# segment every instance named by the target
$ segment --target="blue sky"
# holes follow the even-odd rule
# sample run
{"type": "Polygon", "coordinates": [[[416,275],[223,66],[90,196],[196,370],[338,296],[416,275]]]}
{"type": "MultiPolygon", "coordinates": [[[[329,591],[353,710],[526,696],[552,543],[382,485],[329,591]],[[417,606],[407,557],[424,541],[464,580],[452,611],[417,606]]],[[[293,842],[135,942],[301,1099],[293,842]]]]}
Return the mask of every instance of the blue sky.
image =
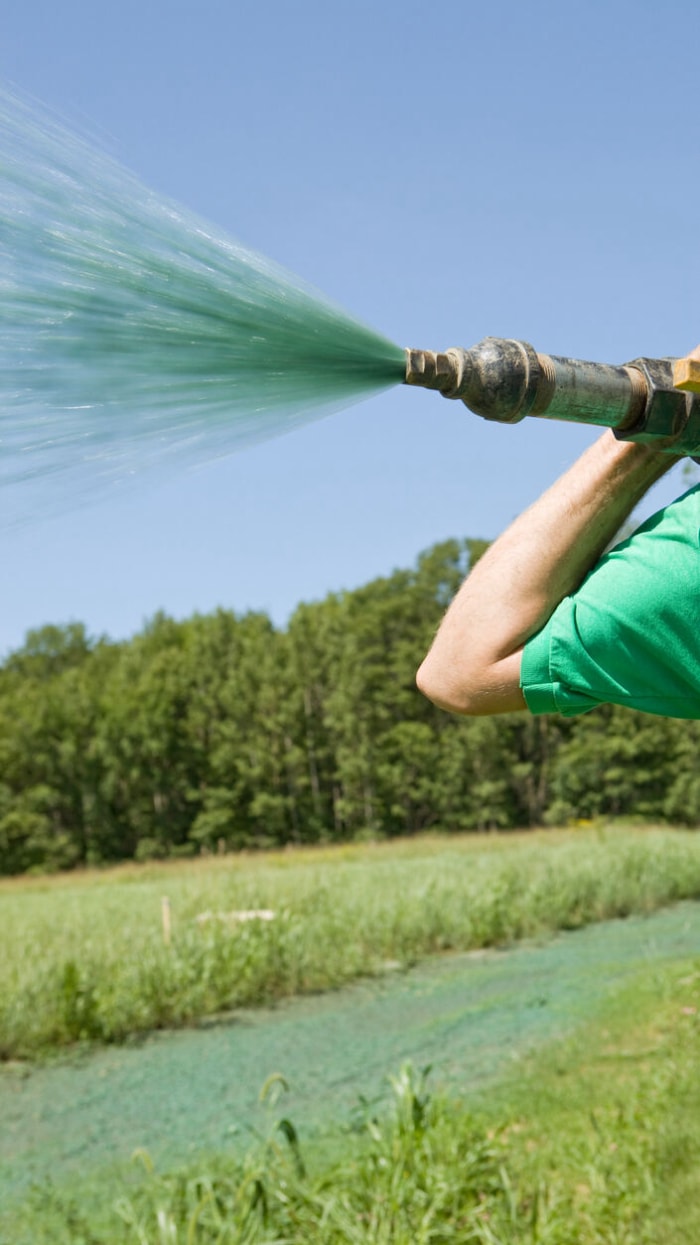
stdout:
{"type": "MultiPolygon", "coordinates": [[[[691,3],[501,3],[321,2],[121,1],[120,5],[26,0],[5,8],[0,29],[0,77],[93,134],[144,182],[299,274],[399,344],[439,348],[472,344],[486,334],[523,337],[541,350],[620,363],[637,355],[683,354],[700,340],[697,245],[700,157],[696,137],[699,7],[691,3]]],[[[178,617],[215,608],[264,609],[282,624],[295,605],[412,563],[418,551],[447,536],[495,536],[593,437],[589,429],[525,422],[515,429],[487,425],[455,403],[400,387],[376,399],[239,454],[60,517],[0,533],[0,653],[21,643],[26,629],[48,622],[84,621],[92,634],[130,635],[159,608],[178,617]]],[[[684,486],[678,470],[653,495],[659,505],[684,486]]]]}

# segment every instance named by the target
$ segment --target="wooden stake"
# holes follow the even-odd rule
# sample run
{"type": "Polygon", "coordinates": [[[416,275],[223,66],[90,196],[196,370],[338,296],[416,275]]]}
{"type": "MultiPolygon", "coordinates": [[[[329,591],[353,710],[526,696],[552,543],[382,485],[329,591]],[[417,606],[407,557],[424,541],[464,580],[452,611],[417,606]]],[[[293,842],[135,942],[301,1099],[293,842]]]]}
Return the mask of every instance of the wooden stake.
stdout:
{"type": "Polygon", "coordinates": [[[171,907],[169,897],[163,896],[161,902],[161,909],[162,923],[163,939],[165,946],[170,946],[171,942],[171,907]]]}

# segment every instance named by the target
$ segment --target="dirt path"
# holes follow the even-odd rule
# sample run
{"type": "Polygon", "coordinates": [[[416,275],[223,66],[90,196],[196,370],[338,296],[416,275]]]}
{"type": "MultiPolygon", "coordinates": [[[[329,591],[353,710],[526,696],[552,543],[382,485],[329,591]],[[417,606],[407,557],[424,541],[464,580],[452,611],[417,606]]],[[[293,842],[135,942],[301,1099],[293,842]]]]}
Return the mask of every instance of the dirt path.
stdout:
{"type": "Polygon", "coordinates": [[[433,1065],[433,1079],[466,1091],[482,1086],[534,1045],[572,1029],[630,974],[664,960],[700,953],[700,904],[684,904],[649,917],[605,923],[537,945],[526,945],[504,952],[440,957],[405,974],[394,974],[329,995],[293,1001],[274,1009],[240,1012],[225,1022],[199,1029],[153,1036],[140,1044],[105,1050],[25,1074],[9,1068],[0,1073],[0,1204],[33,1181],[62,1179],[128,1161],[135,1147],[145,1147],[159,1165],[180,1161],[201,1150],[225,1148],[241,1136],[245,1144],[250,1125],[264,1126],[265,1115],[258,1103],[259,1088],[272,1072],[282,1072],[292,1086],[284,1109],[306,1137],[334,1120],[346,1119],[360,1092],[370,1097],[383,1092],[384,1078],[404,1060],[433,1065]]]}

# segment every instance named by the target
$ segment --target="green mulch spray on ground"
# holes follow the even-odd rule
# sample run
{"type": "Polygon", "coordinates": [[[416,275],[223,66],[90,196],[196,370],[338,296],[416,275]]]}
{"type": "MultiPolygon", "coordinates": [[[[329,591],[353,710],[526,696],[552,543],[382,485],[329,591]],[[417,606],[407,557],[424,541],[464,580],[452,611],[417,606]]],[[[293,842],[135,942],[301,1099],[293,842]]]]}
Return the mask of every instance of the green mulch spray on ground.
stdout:
{"type": "Polygon", "coordinates": [[[41,508],[103,488],[141,469],[179,456],[189,462],[202,461],[352,403],[404,379],[405,352],[360,323],[290,273],[231,240],[181,208],[156,196],[125,170],[38,109],[0,91],[0,483],[6,514],[21,517],[27,484],[41,480],[41,508]]]}
{"type": "MultiPolygon", "coordinates": [[[[0,1242],[25,1241],[25,1236],[2,1234],[31,1189],[47,1201],[52,1190],[58,1202],[77,1179],[91,1180],[103,1207],[113,1205],[118,1171],[126,1172],[134,1151],[147,1152],[159,1172],[193,1159],[206,1169],[206,1156],[219,1155],[229,1171],[265,1130],[267,1111],[259,1090],[282,1075],[291,1088],[283,1108],[300,1132],[304,1153],[351,1154],[351,1129],[364,1116],[381,1119],[386,1110],[386,1073],[411,1060],[416,1068],[431,1067],[431,1085],[473,1107],[488,1106],[500,1083],[511,1080],[516,1090],[525,1057],[577,1032],[642,976],[661,995],[666,972],[673,969],[687,984],[687,1002],[696,1003],[700,921],[699,905],[688,902],[647,917],[635,916],[499,952],[438,957],[404,974],[395,973],[330,994],[290,1001],[274,1009],[244,1010],[199,1030],[161,1034],[139,1042],[37,1066],[10,1064],[0,1075],[0,1242]]],[[[487,1235],[419,1235],[420,1215],[413,1235],[318,1235],[324,1241],[448,1241],[585,1243],[604,1240],[629,1245],[648,1239],[632,1235],[487,1235]]],[[[571,1090],[565,1080],[530,1088],[530,1111],[544,1090],[560,1099],[571,1090]]],[[[260,1236],[191,1236],[193,1240],[279,1241],[283,1236],[261,1231],[260,1236]]],[[[615,1051],[624,1102],[629,1050],[615,1051]]],[[[387,1164],[397,1186],[410,1177],[395,1157],[387,1164]]],[[[697,1030],[697,1011],[691,1006],[686,1021],[697,1030]]],[[[659,1080],[655,1059],[645,1079],[659,1080]]],[[[64,1236],[33,1236],[29,1240],[65,1240],[64,1236]]],[[[122,1241],[120,1233],[93,1239],[122,1241]]],[[[70,1242],[92,1239],[75,1231],[70,1242]]]]}

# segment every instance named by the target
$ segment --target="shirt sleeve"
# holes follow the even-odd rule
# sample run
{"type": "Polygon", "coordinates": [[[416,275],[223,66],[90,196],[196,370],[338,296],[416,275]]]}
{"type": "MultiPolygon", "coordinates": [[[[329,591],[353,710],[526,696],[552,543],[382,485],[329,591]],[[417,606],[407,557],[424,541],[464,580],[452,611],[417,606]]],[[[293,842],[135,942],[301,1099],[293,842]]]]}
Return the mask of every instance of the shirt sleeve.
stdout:
{"type": "Polygon", "coordinates": [[[568,717],[582,713],[602,703],[618,704],[655,714],[683,718],[700,718],[700,485],[649,519],[636,533],[602,558],[575,593],[562,601],[544,627],[525,645],[521,669],[521,686],[528,707],[533,714],[558,713],[568,717]]]}

